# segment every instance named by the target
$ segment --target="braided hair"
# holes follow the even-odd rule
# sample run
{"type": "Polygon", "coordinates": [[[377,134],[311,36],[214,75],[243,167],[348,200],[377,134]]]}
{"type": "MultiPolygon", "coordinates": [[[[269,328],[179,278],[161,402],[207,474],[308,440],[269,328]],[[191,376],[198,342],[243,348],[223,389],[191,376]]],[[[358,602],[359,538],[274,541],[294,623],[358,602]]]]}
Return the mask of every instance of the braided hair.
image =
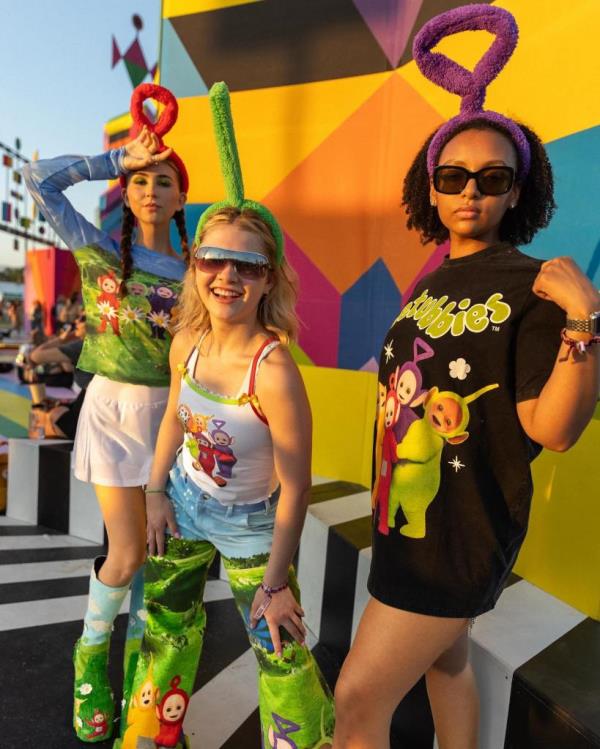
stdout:
{"type": "Polygon", "coordinates": [[[121,275],[122,279],[120,287],[120,296],[123,297],[127,295],[127,280],[131,275],[133,263],[132,252],[132,240],[136,219],[130,207],[123,203],[123,209],[121,230],[120,253],[121,275]]]}
{"type": "MultiPolygon", "coordinates": [[[[127,281],[131,276],[133,265],[132,251],[133,239],[133,233],[136,223],[135,217],[131,209],[127,205],[123,204],[123,211],[121,231],[120,254],[121,275],[122,279],[120,287],[120,297],[124,297],[128,294],[127,281]]],[[[186,267],[190,265],[190,255],[188,237],[185,222],[185,213],[182,208],[174,213],[173,218],[176,224],[179,234],[183,257],[186,267]]]]}
{"type": "Polygon", "coordinates": [[[172,216],[176,224],[178,230],[183,257],[186,267],[190,265],[190,254],[187,231],[185,221],[185,214],[184,209],[180,209],[172,216]]]}

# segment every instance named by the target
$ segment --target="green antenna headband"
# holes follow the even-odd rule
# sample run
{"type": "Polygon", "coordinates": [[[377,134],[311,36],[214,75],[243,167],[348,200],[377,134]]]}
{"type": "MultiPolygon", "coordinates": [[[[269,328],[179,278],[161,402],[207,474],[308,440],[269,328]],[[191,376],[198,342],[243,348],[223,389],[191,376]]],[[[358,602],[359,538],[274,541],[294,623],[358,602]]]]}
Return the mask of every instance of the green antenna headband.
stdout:
{"type": "Polygon", "coordinates": [[[223,82],[217,82],[210,88],[209,97],[218,152],[225,186],[226,198],[209,206],[203,213],[199,219],[195,235],[195,243],[198,244],[200,235],[210,217],[224,208],[233,207],[242,210],[246,208],[250,209],[260,216],[271,229],[276,243],[276,259],[278,264],[282,263],[284,252],[284,240],[283,233],[276,219],[267,207],[258,202],[245,199],[243,181],[231,111],[229,91],[227,85],[223,82]]]}

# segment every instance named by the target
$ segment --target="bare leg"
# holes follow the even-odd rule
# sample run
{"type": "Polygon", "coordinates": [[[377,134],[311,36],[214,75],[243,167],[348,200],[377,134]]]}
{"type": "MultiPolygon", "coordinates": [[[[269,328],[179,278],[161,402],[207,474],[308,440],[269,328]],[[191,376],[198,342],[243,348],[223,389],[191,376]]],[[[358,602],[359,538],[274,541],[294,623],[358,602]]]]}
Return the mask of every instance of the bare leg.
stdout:
{"type": "Polygon", "coordinates": [[[336,726],[333,749],[384,749],[389,746],[389,733],[392,714],[400,701],[417,681],[457,639],[466,628],[468,620],[432,617],[399,610],[370,599],[362,618],[351,650],[343,666],[336,688],[336,726]]]}
{"type": "Polygon", "coordinates": [[[468,633],[464,631],[453,645],[438,658],[426,673],[426,683],[440,749],[477,749],[478,745],[479,710],[479,699],[474,675],[468,659],[469,643],[468,633]]]}
{"type": "Polygon", "coordinates": [[[55,437],[64,439],[67,437],[62,430],[58,427],[56,423],[68,410],[65,406],[57,406],[50,411],[44,414],[45,420],[45,433],[46,437],[55,437]]]}
{"type": "Polygon", "coordinates": [[[46,396],[46,388],[44,383],[35,383],[29,385],[30,392],[33,404],[40,404],[45,400],[46,396]]]}
{"type": "MultiPolygon", "coordinates": [[[[135,572],[143,564],[145,556],[145,515],[143,494],[140,487],[124,488],[96,486],[96,492],[108,533],[109,541],[108,556],[100,568],[98,559],[90,578],[90,593],[84,620],[84,630],[74,649],[75,673],[73,723],[76,734],[83,741],[90,741],[90,727],[95,728],[95,721],[102,720],[102,733],[98,733],[99,737],[107,738],[111,735],[114,712],[114,699],[108,677],[108,659],[112,626],[135,572]]],[[[130,615],[130,625],[133,619],[130,615]]]]}
{"type": "Polygon", "coordinates": [[[135,573],[144,562],[146,554],[146,520],[144,495],[141,487],[110,487],[95,485],[96,493],[108,534],[108,552],[107,557],[99,572],[98,578],[106,585],[113,587],[120,587],[130,583],[135,573]]]}

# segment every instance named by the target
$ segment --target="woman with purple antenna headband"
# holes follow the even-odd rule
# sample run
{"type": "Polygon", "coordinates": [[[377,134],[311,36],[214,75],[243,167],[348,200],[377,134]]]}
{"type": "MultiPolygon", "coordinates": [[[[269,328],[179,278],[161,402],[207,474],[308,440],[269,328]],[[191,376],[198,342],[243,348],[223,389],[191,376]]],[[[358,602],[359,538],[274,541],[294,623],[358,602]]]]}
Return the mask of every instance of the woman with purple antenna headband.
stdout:
{"type": "Polygon", "coordinates": [[[398,703],[424,674],[440,749],[475,749],[478,745],[478,694],[468,658],[468,630],[471,619],[495,607],[525,536],[532,493],[530,461],[543,447],[563,452],[575,443],[593,414],[599,389],[600,294],[568,256],[542,262],[520,252],[515,245],[526,244],[549,222],[554,209],[552,171],[542,143],[530,129],[498,113],[483,109],[486,87],[506,64],[516,45],[518,32],[514,18],[506,11],[490,5],[468,5],[445,13],[428,22],[414,39],[414,57],[423,75],[462,98],[461,113],[434,132],[420,149],[405,179],[403,200],[410,226],[418,229],[424,242],[450,242],[450,253],[438,269],[422,278],[386,336],[379,372],[379,407],[376,474],[379,488],[374,509],[373,557],[368,585],[371,596],[337,684],[335,749],[383,749],[388,746],[391,717],[398,703]],[[433,49],[447,35],[466,30],[487,30],[497,37],[472,73],[433,49]],[[417,415],[404,429],[395,430],[405,399],[417,415]],[[420,338],[432,352],[416,362],[413,345],[420,338]],[[413,376],[402,381],[403,368],[413,376]]]}

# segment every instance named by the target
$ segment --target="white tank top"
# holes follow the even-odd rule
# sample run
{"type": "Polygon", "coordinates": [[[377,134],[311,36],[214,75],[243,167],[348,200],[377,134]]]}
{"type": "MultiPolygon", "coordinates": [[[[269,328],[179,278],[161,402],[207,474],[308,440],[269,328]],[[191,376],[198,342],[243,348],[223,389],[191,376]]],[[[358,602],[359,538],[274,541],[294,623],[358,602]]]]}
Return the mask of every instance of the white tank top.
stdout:
{"type": "Polygon", "coordinates": [[[261,346],[253,358],[237,396],[225,396],[209,391],[193,378],[203,336],[184,364],[179,365],[182,377],[177,414],[185,432],[181,453],[181,460],[187,476],[202,490],[226,505],[251,503],[266,499],[273,489],[274,464],[272,439],[267,421],[261,411],[255,391],[256,374],[262,361],[281,342],[277,339],[268,339],[261,346]]]}

